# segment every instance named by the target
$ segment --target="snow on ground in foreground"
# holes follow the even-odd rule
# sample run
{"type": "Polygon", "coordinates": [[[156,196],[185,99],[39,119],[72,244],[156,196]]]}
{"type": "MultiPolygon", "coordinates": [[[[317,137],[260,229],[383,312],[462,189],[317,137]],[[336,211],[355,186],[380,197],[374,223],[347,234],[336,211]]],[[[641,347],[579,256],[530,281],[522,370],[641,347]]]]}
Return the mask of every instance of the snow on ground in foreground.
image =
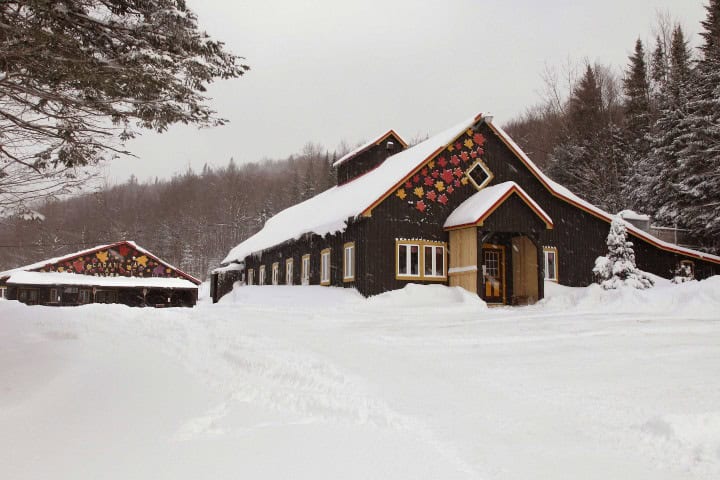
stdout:
{"type": "Polygon", "coordinates": [[[499,479],[555,478],[720,479],[720,278],[678,285],[663,282],[650,291],[605,292],[595,287],[576,289],[547,284],[548,298],[539,305],[520,308],[488,308],[481,300],[458,289],[414,285],[366,300],[351,290],[317,287],[239,287],[216,306],[203,302],[194,309],[143,309],[98,305],[71,308],[29,307],[10,301],[0,302],[0,461],[3,479],[159,479],[316,478],[499,479]]]}

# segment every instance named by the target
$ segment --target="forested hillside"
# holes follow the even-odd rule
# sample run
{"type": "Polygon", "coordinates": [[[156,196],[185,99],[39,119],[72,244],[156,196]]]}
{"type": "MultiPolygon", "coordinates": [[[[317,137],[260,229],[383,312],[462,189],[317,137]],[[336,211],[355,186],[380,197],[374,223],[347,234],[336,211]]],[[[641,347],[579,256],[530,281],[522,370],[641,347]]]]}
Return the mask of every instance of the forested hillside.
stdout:
{"type": "Polygon", "coordinates": [[[711,0],[706,8],[708,16],[701,26],[701,46],[692,50],[688,37],[679,24],[661,17],[653,43],[647,46],[638,38],[626,65],[618,75],[614,66],[587,63],[580,69],[548,70],[545,76],[547,89],[542,101],[508,126],[508,131],[544,169],[552,178],[609,212],[630,208],[653,216],[657,224],[685,228],[701,248],[715,252],[720,250],[720,100],[720,0],[711,0]]]}
{"type": "Polygon", "coordinates": [[[66,200],[47,202],[36,209],[45,219],[33,218],[4,219],[0,233],[0,270],[18,266],[97,245],[125,239],[133,240],[180,268],[201,278],[206,278],[209,271],[218,265],[229,249],[261,228],[268,217],[283,209],[333,185],[335,181],[331,165],[335,155],[314,144],[308,144],[301,153],[284,160],[236,165],[232,159],[226,167],[215,169],[205,167],[202,172],[188,171],[169,180],[140,183],[133,178],[123,184],[66,200]]]}
{"type": "MultiPolygon", "coordinates": [[[[720,252],[720,53],[720,0],[712,0],[707,7],[708,16],[701,26],[701,46],[691,49],[688,37],[678,23],[661,17],[650,46],[639,39],[627,49],[632,52],[625,66],[584,63],[574,68],[548,69],[544,75],[547,88],[540,102],[507,124],[507,130],[546,173],[576,193],[611,213],[628,208],[654,216],[656,224],[686,228],[700,247],[711,252],[720,252]]],[[[193,275],[205,278],[232,247],[261,228],[268,217],[335,184],[332,161],[345,151],[331,152],[310,143],[298,154],[284,160],[237,165],[231,161],[225,168],[190,171],[170,179],[141,184],[136,180],[70,199],[52,201],[36,207],[45,219],[3,219],[0,234],[0,270],[96,245],[130,238],[193,275]]]]}

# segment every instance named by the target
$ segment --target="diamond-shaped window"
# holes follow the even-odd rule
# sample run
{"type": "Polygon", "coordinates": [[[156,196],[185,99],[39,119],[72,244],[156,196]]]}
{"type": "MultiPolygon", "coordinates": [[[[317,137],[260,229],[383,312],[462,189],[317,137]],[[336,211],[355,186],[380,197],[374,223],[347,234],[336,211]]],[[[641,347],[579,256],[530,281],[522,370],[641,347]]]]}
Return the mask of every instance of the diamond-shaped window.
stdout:
{"type": "Polygon", "coordinates": [[[465,173],[465,174],[476,189],[481,190],[491,182],[494,177],[494,175],[482,160],[479,159],[471,165],[465,173]]]}

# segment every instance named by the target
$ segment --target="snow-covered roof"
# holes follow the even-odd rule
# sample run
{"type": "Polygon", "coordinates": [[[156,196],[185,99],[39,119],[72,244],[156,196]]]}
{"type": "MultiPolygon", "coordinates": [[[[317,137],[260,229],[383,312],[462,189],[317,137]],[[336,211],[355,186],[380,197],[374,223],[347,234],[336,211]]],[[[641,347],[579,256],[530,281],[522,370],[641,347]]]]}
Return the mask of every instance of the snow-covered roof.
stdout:
{"type": "Polygon", "coordinates": [[[51,264],[60,263],[69,260],[73,258],[90,254],[99,251],[120,246],[126,244],[139,252],[172,269],[188,280],[198,285],[202,282],[200,280],[188,274],[159,258],[147,250],[139,246],[134,241],[126,240],[118,242],[94,247],[58,257],[55,257],[31,264],[0,272],[0,278],[6,277],[14,273],[39,269],[51,264]]]}
{"type": "Polygon", "coordinates": [[[617,215],[626,220],[631,220],[650,221],[650,215],[641,214],[629,209],[619,211],[617,215]]]}
{"type": "Polygon", "coordinates": [[[474,116],[416,145],[391,156],[376,168],[343,185],[333,187],[305,201],[283,210],[268,220],[263,229],[232,249],[221,263],[225,264],[235,261],[241,261],[250,254],[264,250],[309,233],[322,235],[346,230],[348,219],[358,217],[395,187],[396,183],[421,166],[430,158],[479,120],[480,116],[474,116]]]}
{"type": "MultiPolygon", "coordinates": [[[[347,183],[333,187],[305,201],[285,209],[268,220],[263,229],[232,249],[223,260],[222,264],[243,260],[247,256],[298,238],[305,234],[325,235],[329,233],[341,232],[346,229],[348,220],[367,213],[376,205],[393,192],[404,178],[419,168],[447,145],[481,119],[494,131],[553,195],[610,223],[613,216],[577,196],[565,187],[553,181],[540,170],[502,128],[494,124],[492,116],[476,115],[414,146],[389,157],[376,168],[347,183]]],[[[627,228],[631,234],[665,250],[720,264],[720,257],[678,246],[661,240],[628,223],[627,228]]]]}
{"type": "Polygon", "coordinates": [[[229,264],[224,266],[219,267],[213,270],[212,273],[222,273],[234,271],[244,271],[244,263],[233,262],[229,264]]]}
{"type": "Polygon", "coordinates": [[[378,145],[388,138],[388,137],[393,136],[398,140],[399,140],[404,147],[409,146],[404,141],[395,131],[392,129],[380,136],[358,147],[345,155],[333,163],[333,167],[337,167],[363,152],[367,150],[373,146],[378,145]]]}
{"type": "Polygon", "coordinates": [[[482,189],[467,199],[456,208],[448,217],[445,222],[444,228],[449,229],[478,224],[484,220],[500,205],[515,192],[546,224],[548,228],[552,228],[553,224],[551,217],[518,185],[512,181],[508,181],[482,189]]]}
{"type": "Polygon", "coordinates": [[[44,272],[19,271],[12,273],[6,284],[24,285],[93,286],[99,287],[130,288],[157,288],[180,289],[196,289],[197,285],[188,280],[179,278],[153,277],[97,276],[86,275],[63,272],[44,272]]]}
{"type": "MultiPolygon", "coordinates": [[[[486,119],[486,123],[516,154],[545,187],[555,196],[588,212],[608,222],[612,221],[613,215],[580,198],[565,187],[555,182],[545,175],[501,127],[486,119]]],[[[631,224],[626,222],[627,231],[633,235],[664,250],[673,252],[716,263],[720,263],[720,256],[694,250],[663,241],[631,224]]]]}

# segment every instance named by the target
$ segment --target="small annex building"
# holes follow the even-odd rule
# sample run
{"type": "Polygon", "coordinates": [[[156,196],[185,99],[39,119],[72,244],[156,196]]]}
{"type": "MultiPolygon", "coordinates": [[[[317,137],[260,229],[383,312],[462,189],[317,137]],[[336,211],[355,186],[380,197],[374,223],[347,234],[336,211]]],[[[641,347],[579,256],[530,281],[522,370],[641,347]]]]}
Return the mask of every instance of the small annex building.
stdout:
{"type": "Polygon", "coordinates": [[[199,280],[171,265],[131,241],[122,241],[100,246],[17,268],[0,273],[0,290],[5,298],[22,302],[31,305],[44,305],[63,306],[96,303],[117,303],[133,306],[169,307],[174,306],[193,307],[197,301],[199,280]]]}
{"type": "MultiPolygon", "coordinates": [[[[215,302],[238,281],[247,285],[327,285],[353,287],[366,296],[404,287],[406,283],[437,283],[462,287],[481,296],[489,304],[528,304],[543,298],[545,280],[571,286],[586,286],[594,281],[592,271],[596,257],[607,254],[606,240],[612,216],[545,176],[509,136],[486,115],[477,115],[410,148],[392,129],[335,162],[339,184],[268,219],[263,229],[231,250],[211,278],[211,295],[215,302]]],[[[638,268],[669,279],[680,265],[689,266],[698,280],[720,273],[720,257],[669,243],[628,222],[627,229],[634,246],[638,268]]]]}

